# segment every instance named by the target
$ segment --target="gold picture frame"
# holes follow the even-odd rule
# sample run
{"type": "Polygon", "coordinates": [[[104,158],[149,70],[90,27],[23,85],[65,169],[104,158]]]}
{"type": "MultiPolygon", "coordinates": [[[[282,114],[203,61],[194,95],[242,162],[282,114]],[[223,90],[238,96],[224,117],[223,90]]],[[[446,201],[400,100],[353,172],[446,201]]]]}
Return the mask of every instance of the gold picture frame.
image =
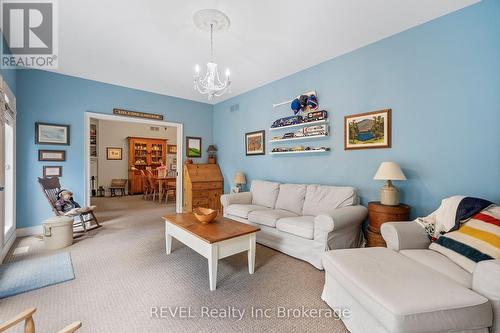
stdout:
{"type": "Polygon", "coordinates": [[[344,149],[347,150],[366,149],[383,148],[391,148],[391,109],[384,109],[376,111],[350,115],[344,117],[344,149]]]}

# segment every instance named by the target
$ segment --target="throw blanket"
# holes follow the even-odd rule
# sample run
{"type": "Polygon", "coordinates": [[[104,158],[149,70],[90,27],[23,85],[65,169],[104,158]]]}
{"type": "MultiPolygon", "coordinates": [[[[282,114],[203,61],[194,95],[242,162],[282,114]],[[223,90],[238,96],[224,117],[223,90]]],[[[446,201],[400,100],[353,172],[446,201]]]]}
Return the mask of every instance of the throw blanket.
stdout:
{"type": "Polygon", "coordinates": [[[500,207],[494,204],[474,215],[461,225],[458,229],[442,235],[435,241],[430,244],[429,249],[437,252],[447,257],[467,271],[471,273],[473,272],[477,263],[484,260],[500,259],[500,207]]]}
{"type": "Polygon", "coordinates": [[[449,198],[443,199],[439,208],[428,216],[416,220],[426,231],[431,239],[435,240],[444,233],[458,229],[462,223],[469,219],[474,215],[489,207],[492,203],[490,201],[478,198],[461,196],[453,196],[449,198]]]}

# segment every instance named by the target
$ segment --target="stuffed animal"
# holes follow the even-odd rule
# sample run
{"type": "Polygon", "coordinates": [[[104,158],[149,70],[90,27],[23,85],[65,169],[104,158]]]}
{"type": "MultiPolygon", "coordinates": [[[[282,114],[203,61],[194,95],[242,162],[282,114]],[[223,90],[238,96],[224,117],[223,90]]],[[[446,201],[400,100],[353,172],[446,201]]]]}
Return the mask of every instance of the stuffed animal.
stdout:
{"type": "Polygon", "coordinates": [[[55,204],[57,210],[65,215],[76,215],[91,211],[95,209],[95,206],[91,206],[83,208],[76,202],[74,201],[73,197],[73,193],[68,190],[64,189],[59,191],[57,195],[58,199],[55,204]]]}

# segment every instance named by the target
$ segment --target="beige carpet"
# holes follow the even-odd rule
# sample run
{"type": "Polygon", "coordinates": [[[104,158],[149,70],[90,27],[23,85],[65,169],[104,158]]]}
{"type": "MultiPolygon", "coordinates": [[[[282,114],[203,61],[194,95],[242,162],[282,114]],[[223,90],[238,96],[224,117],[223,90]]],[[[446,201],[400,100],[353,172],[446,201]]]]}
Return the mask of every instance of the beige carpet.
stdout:
{"type": "MultiPolygon", "coordinates": [[[[289,309],[304,307],[308,309],[330,309],[320,298],[325,274],[306,263],[262,246],[257,246],[256,269],[254,276],[248,275],[246,254],[241,254],[220,260],[219,265],[217,291],[209,292],[207,260],[175,240],[172,255],[166,255],[164,251],[164,227],[161,216],[174,210],[173,205],[166,206],[144,201],[136,197],[98,199],[98,215],[104,226],[91,233],[63,251],[70,251],[76,276],[75,280],[37,290],[0,300],[0,322],[29,307],[38,307],[35,319],[38,332],[55,332],[70,322],[78,320],[84,322],[80,332],[210,332],[263,331],[286,332],[346,332],[345,328],[341,321],[331,318],[303,318],[287,319],[278,317],[279,306],[289,309]],[[202,307],[245,310],[243,320],[232,318],[209,319],[202,316],[202,307]],[[187,307],[194,318],[187,319],[172,316],[168,311],[168,307],[174,311],[176,306],[187,307]],[[268,309],[269,318],[253,318],[251,314],[252,307],[268,309]],[[151,318],[151,307],[165,307],[164,319],[151,318]]],[[[13,261],[53,253],[43,249],[43,243],[32,236],[17,241],[15,247],[30,246],[29,253],[20,255],[9,254],[6,261],[13,261]]],[[[8,332],[22,332],[21,327],[8,332]]]]}

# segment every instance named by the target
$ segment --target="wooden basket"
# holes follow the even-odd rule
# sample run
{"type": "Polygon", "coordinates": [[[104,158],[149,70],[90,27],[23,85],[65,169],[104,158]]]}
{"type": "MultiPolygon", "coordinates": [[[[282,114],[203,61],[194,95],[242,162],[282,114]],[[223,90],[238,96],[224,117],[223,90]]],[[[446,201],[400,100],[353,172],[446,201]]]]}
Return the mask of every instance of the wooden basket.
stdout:
{"type": "Polygon", "coordinates": [[[193,214],[194,214],[197,220],[203,224],[207,224],[211,222],[216,218],[218,214],[217,210],[210,209],[208,208],[198,207],[193,210],[193,214]]]}

